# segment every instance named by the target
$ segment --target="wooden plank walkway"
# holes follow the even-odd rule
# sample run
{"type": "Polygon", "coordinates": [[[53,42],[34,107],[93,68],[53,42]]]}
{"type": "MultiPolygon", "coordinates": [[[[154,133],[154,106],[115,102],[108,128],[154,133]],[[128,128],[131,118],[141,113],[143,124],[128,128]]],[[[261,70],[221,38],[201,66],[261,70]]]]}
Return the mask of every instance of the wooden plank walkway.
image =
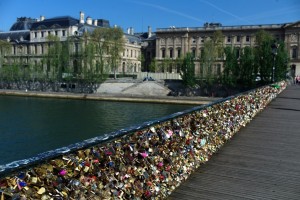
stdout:
{"type": "Polygon", "coordinates": [[[220,199],[228,199],[232,200],[237,199],[279,199],[300,200],[300,85],[291,85],[269,104],[265,110],[257,115],[245,128],[243,128],[226,144],[204,165],[199,168],[178,188],[174,191],[168,199],[173,200],[184,199],[188,200],[195,199],[211,199],[215,200],[220,199]]]}

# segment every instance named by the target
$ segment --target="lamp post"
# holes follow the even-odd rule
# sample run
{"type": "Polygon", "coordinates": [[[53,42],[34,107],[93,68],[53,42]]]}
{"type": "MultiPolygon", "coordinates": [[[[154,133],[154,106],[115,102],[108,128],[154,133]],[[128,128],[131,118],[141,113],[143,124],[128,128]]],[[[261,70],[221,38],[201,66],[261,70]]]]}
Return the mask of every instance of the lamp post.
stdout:
{"type": "Polygon", "coordinates": [[[275,81],[275,61],[277,53],[277,51],[279,46],[280,45],[276,43],[276,41],[274,41],[274,42],[271,46],[272,50],[273,60],[272,75],[272,83],[276,82],[275,81]]]}

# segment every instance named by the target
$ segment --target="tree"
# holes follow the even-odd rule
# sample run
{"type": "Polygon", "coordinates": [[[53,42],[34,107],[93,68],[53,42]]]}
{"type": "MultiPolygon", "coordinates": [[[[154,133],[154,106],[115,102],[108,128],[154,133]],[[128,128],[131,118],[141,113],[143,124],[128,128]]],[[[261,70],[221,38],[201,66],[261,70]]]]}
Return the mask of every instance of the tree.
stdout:
{"type": "Polygon", "coordinates": [[[246,86],[247,87],[252,87],[255,83],[256,75],[257,73],[254,66],[255,66],[255,59],[254,52],[253,48],[249,47],[245,47],[243,50],[243,51],[240,58],[240,77],[242,84],[246,86]]]}
{"type": "Polygon", "coordinates": [[[96,68],[95,72],[98,74],[100,74],[102,80],[104,78],[105,68],[105,55],[109,52],[106,52],[107,48],[108,48],[109,36],[109,29],[105,28],[98,28],[94,30],[91,35],[92,42],[93,42],[95,46],[95,50],[96,56],[95,55],[96,64],[96,68]]]}
{"type": "Polygon", "coordinates": [[[207,38],[204,43],[203,51],[203,55],[201,55],[201,62],[203,70],[202,76],[201,78],[203,79],[205,75],[205,78],[210,85],[215,77],[213,73],[213,66],[217,59],[221,57],[223,53],[223,43],[224,37],[221,31],[217,30],[219,31],[214,32],[211,38],[207,38]]]}
{"type": "Polygon", "coordinates": [[[157,68],[157,62],[155,58],[152,58],[151,62],[149,66],[149,71],[152,72],[156,72],[157,68]]]}
{"type": "Polygon", "coordinates": [[[47,70],[46,68],[48,78],[53,81],[61,80],[62,76],[62,68],[60,64],[60,61],[62,49],[62,45],[59,38],[57,36],[53,35],[49,35],[47,36],[48,44],[48,49],[47,53],[46,53],[43,61],[47,64],[47,70]],[[50,76],[49,74],[50,72],[50,76]]]}
{"type": "Polygon", "coordinates": [[[263,30],[260,30],[256,35],[256,46],[254,50],[255,58],[256,62],[255,67],[256,68],[258,73],[255,75],[260,76],[261,80],[262,83],[266,83],[271,82],[272,74],[273,57],[272,55],[271,46],[274,40],[272,35],[263,30]]]}
{"type": "Polygon", "coordinates": [[[235,48],[229,47],[225,47],[224,51],[225,55],[224,69],[223,72],[222,79],[222,83],[227,86],[236,86],[237,84],[237,82],[240,76],[240,73],[237,54],[237,49],[235,48]]]}
{"type": "Polygon", "coordinates": [[[275,56],[274,59],[275,71],[275,81],[278,81],[286,79],[286,77],[288,70],[289,56],[287,51],[285,47],[285,45],[283,41],[280,41],[278,44],[277,55],[273,55],[275,56]]]}
{"type": "Polygon", "coordinates": [[[187,53],[183,59],[183,61],[181,67],[181,75],[183,82],[184,85],[187,86],[193,87],[194,86],[196,82],[195,75],[195,68],[194,59],[193,55],[189,52],[190,53],[187,53]]]}
{"type": "Polygon", "coordinates": [[[263,30],[260,30],[256,35],[256,47],[254,50],[255,58],[256,62],[255,71],[257,71],[257,75],[260,75],[261,81],[263,84],[272,82],[273,68],[274,66],[275,68],[275,80],[281,80],[286,78],[288,58],[288,54],[286,50],[283,42],[281,41],[278,43],[271,34],[263,30]],[[271,52],[273,51],[272,46],[275,44],[276,49],[277,47],[276,52],[271,52]]]}
{"type": "Polygon", "coordinates": [[[116,72],[120,61],[122,57],[121,54],[124,50],[125,43],[124,36],[122,29],[118,27],[116,27],[108,29],[108,37],[106,38],[108,42],[108,49],[107,51],[109,59],[110,66],[114,73],[114,77],[116,80],[116,72]]]}
{"type": "Polygon", "coordinates": [[[4,57],[6,54],[7,52],[8,54],[10,47],[11,49],[11,44],[8,42],[4,40],[0,40],[0,69],[3,65],[4,61],[4,57]]]}

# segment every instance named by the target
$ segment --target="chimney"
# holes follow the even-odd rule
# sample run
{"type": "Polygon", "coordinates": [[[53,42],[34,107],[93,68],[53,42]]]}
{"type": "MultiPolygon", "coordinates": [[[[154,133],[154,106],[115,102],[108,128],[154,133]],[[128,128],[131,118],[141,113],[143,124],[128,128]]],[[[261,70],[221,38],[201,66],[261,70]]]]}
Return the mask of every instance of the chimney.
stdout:
{"type": "Polygon", "coordinates": [[[152,30],[151,26],[148,26],[148,37],[149,39],[152,35],[152,30]]]}
{"type": "Polygon", "coordinates": [[[134,35],[134,31],[133,27],[130,27],[130,35],[134,35]]]}
{"type": "Polygon", "coordinates": [[[90,25],[92,25],[92,18],[91,17],[87,17],[86,19],[86,23],[90,25]]]}
{"type": "Polygon", "coordinates": [[[80,24],[84,24],[84,14],[81,10],[80,13],[80,24]]]}
{"type": "Polygon", "coordinates": [[[40,21],[44,21],[45,17],[41,15],[40,17],[40,21]]]}
{"type": "Polygon", "coordinates": [[[96,20],[98,19],[94,20],[94,25],[97,26],[98,26],[98,20],[96,20]]]}

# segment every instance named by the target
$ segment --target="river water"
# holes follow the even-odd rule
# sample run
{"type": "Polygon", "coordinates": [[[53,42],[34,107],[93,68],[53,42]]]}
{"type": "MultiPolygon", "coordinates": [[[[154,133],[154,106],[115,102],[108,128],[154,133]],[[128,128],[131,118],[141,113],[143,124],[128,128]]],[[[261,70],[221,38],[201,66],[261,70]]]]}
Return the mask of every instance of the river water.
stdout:
{"type": "Polygon", "coordinates": [[[0,96],[0,165],[14,161],[28,158],[43,152],[63,147],[81,141],[135,125],[188,109],[194,106],[188,105],[164,104],[136,103],[120,102],[96,101],[72,100],[25,97],[0,96]]]}

